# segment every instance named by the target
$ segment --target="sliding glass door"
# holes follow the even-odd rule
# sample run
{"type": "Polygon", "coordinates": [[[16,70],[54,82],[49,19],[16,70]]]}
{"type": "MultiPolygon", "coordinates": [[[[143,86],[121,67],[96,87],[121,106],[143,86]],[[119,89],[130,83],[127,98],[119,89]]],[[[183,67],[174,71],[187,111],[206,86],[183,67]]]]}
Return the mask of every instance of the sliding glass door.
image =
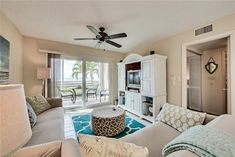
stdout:
{"type": "Polygon", "coordinates": [[[82,59],[78,59],[64,56],[60,56],[57,60],[57,64],[52,64],[53,59],[50,59],[50,64],[55,66],[50,66],[52,70],[52,73],[56,74],[55,79],[50,80],[51,85],[53,81],[53,86],[49,87],[51,91],[55,91],[52,97],[61,97],[63,100],[64,107],[83,106],[98,104],[106,102],[110,102],[109,97],[110,88],[109,84],[110,82],[109,63],[105,62],[89,61],[82,59]]]}
{"type": "Polygon", "coordinates": [[[82,66],[83,62],[82,60],[69,59],[64,59],[64,73],[63,71],[64,77],[65,77],[67,82],[63,82],[66,83],[64,84],[70,87],[68,88],[73,94],[73,104],[69,103],[67,103],[73,106],[75,105],[79,106],[82,106],[83,104],[83,95],[84,95],[82,91],[83,87],[83,70],[82,66]]]}
{"type": "Polygon", "coordinates": [[[86,98],[85,100],[86,104],[91,104],[104,102],[108,102],[109,100],[109,76],[108,63],[97,62],[93,61],[86,61],[85,72],[86,70],[86,75],[85,82],[86,90],[85,94],[86,98]]]}

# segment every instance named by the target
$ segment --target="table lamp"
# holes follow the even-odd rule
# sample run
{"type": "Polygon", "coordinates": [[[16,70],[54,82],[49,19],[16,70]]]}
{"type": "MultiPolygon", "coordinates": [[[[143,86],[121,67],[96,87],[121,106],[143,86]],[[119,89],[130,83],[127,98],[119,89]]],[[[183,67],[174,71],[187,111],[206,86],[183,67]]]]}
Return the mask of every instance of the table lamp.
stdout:
{"type": "Polygon", "coordinates": [[[13,153],[26,144],[31,137],[32,133],[29,120],[26,103],[24,90],[23,85],[0,85],[0,140],[1,138],[0,145],[0,156],[10,156],[11,153],[13,153]]]}
{"type": "Polygon", "coordinates": [[[46,94],[45,93],[46,86],[45,82],[46,84],[46,80],[51,78],[51,74],[50,70],[51,72],[50,68],[42,67],[38,67],[37,70],[37,79],[39,79],[43,80],[42,89],[42,94],[45,98],[46,94]]]}

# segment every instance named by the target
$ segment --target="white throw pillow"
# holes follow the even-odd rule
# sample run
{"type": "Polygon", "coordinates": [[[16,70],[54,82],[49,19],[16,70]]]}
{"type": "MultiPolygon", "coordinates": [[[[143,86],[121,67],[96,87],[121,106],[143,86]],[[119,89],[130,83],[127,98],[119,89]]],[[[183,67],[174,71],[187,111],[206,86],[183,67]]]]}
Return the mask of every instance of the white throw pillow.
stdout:
{"type": "Polygon", "coordinates": [[[130,143],[127,143],[123,141],[112,138],[108,138],[99,136],[83,135],[81,134],[79,135],[80,147],[80,152],[82,157],[147,157],[148,155],[148,149],[145,147],[138,146],[134,144],[130,143]]]}
{"type": "Polygon", "coordinates": [[[205,119],[206,115],[206,113],[203,113],[194,111],[184,108],[166,103],[167,104],[164,104],[162,109],[160,113],[158,114],[157,119],[157,120],[169,125],[179,131],[182,132],[186,130],[191,127],[198,125],[202,125],[205,119]]]}

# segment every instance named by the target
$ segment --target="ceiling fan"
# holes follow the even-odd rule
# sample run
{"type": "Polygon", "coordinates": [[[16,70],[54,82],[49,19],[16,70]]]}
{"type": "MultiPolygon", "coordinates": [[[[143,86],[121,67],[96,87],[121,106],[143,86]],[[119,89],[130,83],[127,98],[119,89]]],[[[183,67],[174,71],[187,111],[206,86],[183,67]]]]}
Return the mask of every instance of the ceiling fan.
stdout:
{"type": "Polygon", "coordinates": [[[121,33],[117,34],[109,35],[103,31],[105,31],[105,29],[106,28],[102,27],[99,28],[100,32],[93,27],[94,26],[88,25],[87,24],[87,28],[97,36],[94,38],[74,38],[74,40],[98,40],[99,45],[100,44],[104,42],[108,43],[109,44],[118,48],[122,47],[123,46],[119,44],[110,40],[110,39],[114,39],[127,37],[127,34],[125,33],[121,33]]]}

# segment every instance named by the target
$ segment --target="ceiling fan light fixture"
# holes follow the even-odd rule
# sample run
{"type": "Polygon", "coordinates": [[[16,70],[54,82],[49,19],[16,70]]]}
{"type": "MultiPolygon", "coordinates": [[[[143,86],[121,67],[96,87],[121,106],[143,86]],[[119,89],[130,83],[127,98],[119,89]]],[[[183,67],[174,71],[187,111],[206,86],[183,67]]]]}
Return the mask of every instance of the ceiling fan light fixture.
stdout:
{"type": "Polygon", "coordinates": [[[106,28],[102,27],[99,28],[100,32],[97,31],[99,30],[96,30],[93,26],[89,25],[87,25],[87,28],[97,36],[94,38],[74,38],[74,40],[98,40],[98,43],[101,44],[104,42],[105,42],[115,47],[120,48],[123,46],[119,44],[110,40],[110,39],[114,39],[127,37],[127,34],[125,33],[121,33],[117,34],[109,35],[105,32],[104,33],[105,29],[106,28]]]}

